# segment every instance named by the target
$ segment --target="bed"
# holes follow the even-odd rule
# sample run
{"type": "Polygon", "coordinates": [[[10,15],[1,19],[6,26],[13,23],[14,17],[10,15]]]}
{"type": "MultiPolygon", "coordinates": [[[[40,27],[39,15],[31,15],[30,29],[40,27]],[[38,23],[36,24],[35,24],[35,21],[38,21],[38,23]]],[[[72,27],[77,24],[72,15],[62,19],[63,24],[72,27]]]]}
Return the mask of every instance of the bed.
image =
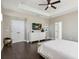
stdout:
{"type": "Polygon", "coordinates": [[[78,59],[78,43],[76,42],[64,40],[51,40],[53,41],[44,42],[46,43],[41,43],[41,44],[38,48],[38,53],[46,59],[78,59]]]}

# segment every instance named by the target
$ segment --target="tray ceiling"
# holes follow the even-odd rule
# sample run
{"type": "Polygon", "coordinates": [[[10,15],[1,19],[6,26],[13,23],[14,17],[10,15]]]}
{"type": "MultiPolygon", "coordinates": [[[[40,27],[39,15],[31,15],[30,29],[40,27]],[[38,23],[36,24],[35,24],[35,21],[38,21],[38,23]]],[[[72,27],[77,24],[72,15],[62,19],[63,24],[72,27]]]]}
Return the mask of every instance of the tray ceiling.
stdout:
{"type": "MultiPolygon", "coordinates": [[[[58,8],[56,9],[54,9],[50,7],[50,8],[47,9],[49,10],[44,10],[46,6],[40,6],[37,4],[43,4],[41,3],[45,4],[48,2],[45,0],[2,0],[2,8],[6,9],[4,8],[8,9],[21,12],[27,13],[28,12],[32,12],[33,15],[33,13],[42,15],[47,16],[54,16],[66,13],[66,12],[70,12],[74,10],[77,10],[77,5],[78,3],[77,2],[79,1],[75,0],[61,0],[61,3],[56,4],[54,5],[58,8]]],[[[56,0],[51,0],[51,2],[58,1],[56,0]]]]}

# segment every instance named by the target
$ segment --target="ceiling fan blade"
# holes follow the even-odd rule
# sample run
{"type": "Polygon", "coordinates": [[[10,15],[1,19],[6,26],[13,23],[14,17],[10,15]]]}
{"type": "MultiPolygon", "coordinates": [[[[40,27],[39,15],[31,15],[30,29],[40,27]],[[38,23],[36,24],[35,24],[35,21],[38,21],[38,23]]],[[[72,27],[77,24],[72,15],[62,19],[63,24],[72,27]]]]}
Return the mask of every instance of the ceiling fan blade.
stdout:
{"type": "Polygon", "coordinates": [[[45,9],[46,11],[48,9],[48,5],[45,9]]]}
{"type": "Polygon", "coordinates": [[[41,5],[48,5],[46,4],[38,4],[41,5]]]}
{"type": "Polygon", "coordinates": [[[54,6],[50,6],[55,9],[57,8],[54,6]]]}
{"type": "Polygon", "coordinates": [[[50,4],[50,1],[52,0],[47,0],[48,4],[50,4]]]}
{"type": "Polygon", "coordinates": [[[60,0],[58,1],[52,2],[51,4],[61,3],[60,2],[60,0]]]}

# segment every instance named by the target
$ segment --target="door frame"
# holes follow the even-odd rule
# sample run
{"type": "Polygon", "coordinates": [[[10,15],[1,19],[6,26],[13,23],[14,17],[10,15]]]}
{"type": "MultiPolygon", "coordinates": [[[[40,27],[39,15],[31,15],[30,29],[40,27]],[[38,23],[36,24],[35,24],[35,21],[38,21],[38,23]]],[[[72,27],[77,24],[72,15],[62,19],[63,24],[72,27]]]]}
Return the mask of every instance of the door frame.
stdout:
{"type": "MultiPolygon", "coordinates": [[[[25,20],[20,19],[18,20],[14,19],[12,20],[11,21],[11,39],[12,37],[12,21],[24,21],[24,38],[23,41],[26,41],[26,36],[25,35],[26,35],[25,31],[26,32],[25,24],[26,26],[25,21],[25,20]]],[[[11,42],[14,43],[19,42],[21,41],[17,41],[15,42],[11,42]]]]}

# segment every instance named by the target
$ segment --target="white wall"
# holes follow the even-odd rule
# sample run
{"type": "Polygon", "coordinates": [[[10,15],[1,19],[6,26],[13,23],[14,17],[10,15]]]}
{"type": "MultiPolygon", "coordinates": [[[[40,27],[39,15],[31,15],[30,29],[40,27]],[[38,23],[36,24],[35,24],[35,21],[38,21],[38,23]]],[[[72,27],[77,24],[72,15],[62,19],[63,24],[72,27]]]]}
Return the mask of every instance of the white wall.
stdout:
{"type": "Polygon", "coordinates": [[[7,16],[3,16],[3,22],[2,20],[3,26],[3,37],[10,37],[11,28],[10,27],[11,22],[10,21],[11,17],[7,16]]]}
{"type": "Polygon", "coordinates": [[[6,37],[10,37],[10,31],[11,33],[10,28],[10,17],[6,16],[3,16],[3,19],[1,23],[1,48],[3,48],[4,44],[3,43],[3,39],[6,37]]]}
{"type": "Polygon", "coordinates": [[[62,33],[63,39],[69,40],[78,41],[78,12],[77,11],[67,14],[65,14],[65,15],[54,18],[53,17],[50,21],[50,36],[51,38],[55,38],[55,30],[54,23],[60,21],[64,22],[63,23],[63,27],[62,25],[63,29],[62,27],[62,33]]]}

